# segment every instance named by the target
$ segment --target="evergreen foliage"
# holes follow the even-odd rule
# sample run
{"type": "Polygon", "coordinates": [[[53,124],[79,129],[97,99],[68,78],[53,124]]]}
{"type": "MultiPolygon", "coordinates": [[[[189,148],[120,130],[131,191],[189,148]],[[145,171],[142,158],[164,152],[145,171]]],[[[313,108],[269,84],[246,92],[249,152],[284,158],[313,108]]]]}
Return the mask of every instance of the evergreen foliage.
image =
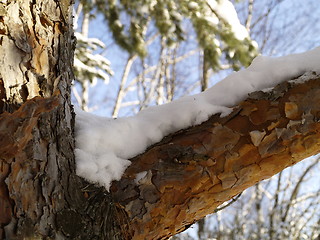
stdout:
{"type": "Polygon", "coordinates": [[[146,38],[146,34],[148,26],[154,26],[157,30],[167,41],[168,46],[184,40],[185,32],[184,26],[187,21],[191,22],[197,37],[199,45],[204,51],[204,56],[214,70],[220,69],[220,58],[225,58],[230,62],[236,71],[242,66],[248,66],[257,53],[256,44],[248,37],[242,39],[236,36],[231,24],[227,19],[212,8],[212,4],[218,6],[226,3],[231,4],[228,0],[201,0],[197,1],[185,0],[138,0],[134,1],[130,0],[80,0],[85,7],[86,12],[95,10],[102,14],[117,44],[127,51],[132,55],[136,54],[141,57],[147,56],[146,38]]]}
{"type": "Polygon", "coordinates": [[[104,43],[99,40],[95,38],[88,38],[84,36],[80,33],[76,31],[75,35],[77,39],[77,46],[75,50],[74,68],[74,72],[77,78],[77,82],[78,80],[82,85],[85,80],[89,80],[93,84],[95,83],[97,78],[104,80],[105,82],[109,82],[109,76],[114,74],[110,66],[110,61],[101,55],[93,53],[98,49],[104,49],[105,47],[104,43]]]}

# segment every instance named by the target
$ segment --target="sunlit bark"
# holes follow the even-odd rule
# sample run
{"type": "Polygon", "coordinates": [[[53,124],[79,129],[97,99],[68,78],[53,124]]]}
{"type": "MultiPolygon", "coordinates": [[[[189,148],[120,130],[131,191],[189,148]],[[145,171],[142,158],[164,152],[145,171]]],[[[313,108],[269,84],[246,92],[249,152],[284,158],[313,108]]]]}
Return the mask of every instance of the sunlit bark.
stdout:
{"type": "Polygon", "coordinates": [[[271,92],[266,93],[260,92],[252,94],[247,100],[240,103],[228,117],[220,118],[217,114],[203,124],[173,134],[151,147],[143,154],[131,159],[133,163],[127,170],[122,180],[113,184],[112,191],[118,207],[127,214],[128,227],[133,231],[132,239],[164,239],[184,229],[191,224],[212,212],[221,204],[256,183],[271,176],[305,158],[319,152],[320,124],[318,120],[320,116],[320,83],[319,79],[297,84],[286,82],[278,86],[271,92]],[[143,173],[144,177],[137,181],[137,173],[143,173]]]}
{"type": "Polygon", "coordinates": [[[0,6],[0,29],[1,33],[0,42],[0,239],[120,239],[115,237],[115,224],[108,224],[112,229],[107,231],[104,223],[106,218],[100,213],[108,211],[108,196],[96,194],[94,203],[85,193],[84,189],[88,184],[75,175],[74,156],[73,152],[74,144],[74,137],[73,133],[74,117],[70,101],[70,88],[73,77],[72,70],[72,65],[74,41],[69,13],[69,1],[37,0],[23,1],[1,1],[0,6]]]}

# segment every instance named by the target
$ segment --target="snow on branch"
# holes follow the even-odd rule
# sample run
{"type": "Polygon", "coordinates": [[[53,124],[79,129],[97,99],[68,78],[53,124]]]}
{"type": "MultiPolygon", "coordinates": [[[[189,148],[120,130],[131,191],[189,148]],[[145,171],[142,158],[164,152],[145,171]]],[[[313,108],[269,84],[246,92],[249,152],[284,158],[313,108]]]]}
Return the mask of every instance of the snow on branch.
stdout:
{"type": "Polygon", "coordinates": [[[233,4],[230,1],[226,0],[217,1],[215,0],[208,0],[207,3],[211,10],[221,18],[227,23],[230,25],[232,31],[237,39],[242,40],[246,39],[244,38],[249,38],[249,34],[246,28],[241,24],[236,11],[233,4]]]}
{"type": "Polygon", "coordinates": [[[320,47],[307,52],[276,58],[258,56],[247,69],[232,74],[209,89],[202,93],[182,98],[170,103],[154,107],[150,107],[142,111],[135,116],[131,117],[115,119],[101,117],[78,110],[76,112],[76,150],[75,150],[77,170],[77,174],[91,182],[104,186],[108,190],[113,180],[120,180],[122,175],[125,170],[131,163],[129,159],[145,151],[147,147],[159,141],[165,136],[169,134],[188,127],[200,124],[208,119],[212,115],[219,113],[223,116],[228,115],[239,101],[244,100],[250,93],[270,88],[275,86],[283,81],[292,79],[310,71],[320,72],[320,47]]]}
{"type": "Polygon", "coordinates": [[[77,47],[75,50],[74,69],[76,76],[77,81],[83,84],[84,81],[89,80],[94,85],[98,77],[103,80],[107,83],[109,82],[109,76],[112,76],[114,74],[110,66],[111,65],[110,61],[100,54],[96,53],[97,49],[105,49],[106,45],[98,39],[94,38],[88,38],[78,32],[74,32],[77,39],[77,47]]]}

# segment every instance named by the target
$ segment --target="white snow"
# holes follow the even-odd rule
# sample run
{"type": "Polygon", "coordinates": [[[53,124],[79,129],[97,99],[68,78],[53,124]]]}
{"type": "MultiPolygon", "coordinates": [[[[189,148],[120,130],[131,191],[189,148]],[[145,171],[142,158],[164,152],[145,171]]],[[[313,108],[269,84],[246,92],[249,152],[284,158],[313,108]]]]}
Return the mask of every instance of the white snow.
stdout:
{"type": "Polygon", "coordinates": [[[135,182],[138,184],[140,180],[141,180],[147,175],[147,171],[144,171],[136,174],[135,182]]]}
{"type": "Polygon", "coordinates": [[[101,48],[105,48],[106,47],[104,43],[100,40],[96,38],[89,38],[85,36],[81,33],[79,32],[75,32],[74,34],[78,41],[80,41],[88,43],[88,45],[94,50],[96,49],[96,45],[97,46],[101,48]]]}
{"type": "MultiPolygon", "coordinates": [[[[104,83],[108,83],[109,81],[109,75],[100,69],[97,68],[93,66],[89,66],[88,64],[85,64],[77,58],[74,58],[74,68],[78,70],[79,72],[86,71],[98,76],[106,82],[104,83]]],[[[92,85],[95,85],[97,81],[97,79],[95,76],[92,81],[92,85]]],[[[107,72],[113,73],[111,69],[110,69],[108,65],[107,67],[109,71],[107,72]]],[[[97,60],[99,60],[99,56],[96,56],[97,60]]],[[[90,57],[89,53],[88,55],[87,53],[87,57],[90,57]]],[[[98,61],[95,62],[98,63],[98,61]]]]}
{"type": "Polygon", "coordinates": [[[219,22],[219,20],[216,16],[212,15],[210,16],[205,16],[204,19],[212,26],[217,26],[219,22]]]}
{"type": "MultiPolygon", "coordinates": [[[[308,71],[313,71],[320,72],[320,47],[305,53],[291,55],[277,58],[265,57],[260,56],[254,59],[251,65],[246,69],[232,74],[211,88],[204,92],[196,95],[185,97],[170,103],[145,109],[133,117],[114,119],[101,117],[78,110],[76,112],[76,150],[75,150],[77,170],[78,175],[85,178],[89,181],[96,183],[103,186],[108,190],[112,181],[120,179],[124,171],[130,164],[129,159],[140,153],[144,152],[147,147],[159,141],[165,136],[178,130],[199,124],[205,121],[213,114],[220,113],[224,116],[228,114],[232,111],[232,107],[248,96],[248,93],[265,89],[272,87],[285,80],[299,76],[308,71]]],[[[142,175],[137,177],[137,182],[142,175]]]]}
{"type": "MultiPolygon", "coordinates": [[[[96,38],[89,38],[78,32],[75,32],[79,47],[75,50],[74,67],[79,73],[79,75],[88,75],[88,74],[92,75],[92,84],[94,85],[98,78],[103,79],[107,84],[109,81],[109,76],[114,74],[110,66],[111,65],[110,61],[103,56],[99,54],[93,52],[98,49],[96,48],[100,48],[104,49],[106,47],[103,42],[96,38]],[[99,66],[99,68],[96,67],[99,66]]],[[[80,81],[80,79],[77,80],[80,81]]]]}
{"type": "Polygon", "coordinates": [[[194,10],[198,9],[199,6],[198,5],[196,2],[191,1],[190,3],[189,1],[188,7],[190,10],[194,10]]]}
{"type": "Polygon", "coordinates": [[[242,40],[249,37],[248,31],[246,29],[240,22],[236,11],[233,4],[228,0],[218,0],[220,1],[214,0],[208,0],[207,2],[209,5],[215,12],[221,18],[228,23],[231,27],[231,29],[237,39],[242,40]]]}

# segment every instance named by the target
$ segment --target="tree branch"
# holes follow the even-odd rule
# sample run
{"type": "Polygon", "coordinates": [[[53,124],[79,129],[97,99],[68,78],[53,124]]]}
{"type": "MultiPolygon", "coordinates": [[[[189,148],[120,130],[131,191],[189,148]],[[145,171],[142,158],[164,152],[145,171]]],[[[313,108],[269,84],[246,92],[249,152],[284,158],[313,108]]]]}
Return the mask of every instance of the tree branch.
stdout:
{"type": "Polygon", "coordinates": [[[131,159],[132,162],[119,182],[114,182],[111,188],[111,192],[118,209],[125,213],[127,222],[126,228],[131,229],[132,234],[131,239],[164,239],[184,230],[189,225],[211,213],[221,204],[237,195],[247,188],[262,180],[270,177],[301,160],[319,152],[320,136],[320,124],[318,120],[320,116],[320,80],[313,77],[308,82],[298,82],[287,81],[277,86],[270,92],[256,92],[251,94],[248,99],[240,103],[229,116],[221,118],[217,115],[212,116],[208,121],[197,126],[182,130],[166,137],[159,143],[152,146],[144,153],[131,159]]]}

